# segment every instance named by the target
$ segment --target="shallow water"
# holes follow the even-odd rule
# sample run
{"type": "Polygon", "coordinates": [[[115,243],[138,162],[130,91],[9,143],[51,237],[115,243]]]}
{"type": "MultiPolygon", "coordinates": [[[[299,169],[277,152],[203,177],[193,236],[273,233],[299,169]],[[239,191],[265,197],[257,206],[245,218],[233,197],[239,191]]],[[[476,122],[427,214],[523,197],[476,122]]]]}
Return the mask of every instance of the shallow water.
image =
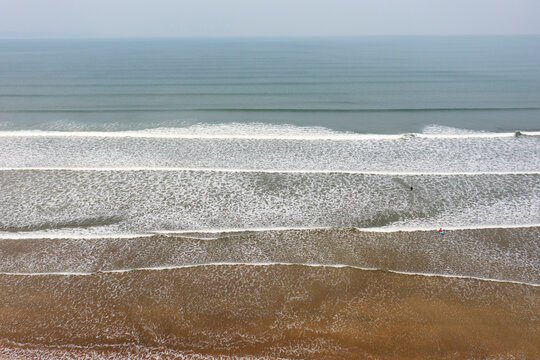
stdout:
{"type": "Polygon", "coordinates": [[[23,239],[1,240],[0,251],[4,260],[0,267],[0,273],[27,275],[65,274],[82,275],[98,272],[110,272],[135,269],[160,269],[233,263],[242,264],[311,264],[315,266],[345,266],[369,269],[385,269],[398,272],[455,276],[465,276],[490,280],[540,284],[538,259],[540,252],[538,226],[506,229],[502,228],[467,230],[453,230],[443,237],[435,231],[370,232],[353,229],[283,230],[246,232],[174,234],[127,238],[77,239],[23,239]]]}

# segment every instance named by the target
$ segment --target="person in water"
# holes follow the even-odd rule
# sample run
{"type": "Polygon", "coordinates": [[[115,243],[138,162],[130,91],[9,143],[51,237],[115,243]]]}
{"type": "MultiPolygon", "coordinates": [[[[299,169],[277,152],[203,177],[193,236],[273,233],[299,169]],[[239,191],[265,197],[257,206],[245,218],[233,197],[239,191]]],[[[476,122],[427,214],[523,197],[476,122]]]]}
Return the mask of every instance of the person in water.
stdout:
{"type": "Polygon", "coordinates": [[[410,186],[410,190],[412,191],[413,190],[413,186],[410,186]]]}

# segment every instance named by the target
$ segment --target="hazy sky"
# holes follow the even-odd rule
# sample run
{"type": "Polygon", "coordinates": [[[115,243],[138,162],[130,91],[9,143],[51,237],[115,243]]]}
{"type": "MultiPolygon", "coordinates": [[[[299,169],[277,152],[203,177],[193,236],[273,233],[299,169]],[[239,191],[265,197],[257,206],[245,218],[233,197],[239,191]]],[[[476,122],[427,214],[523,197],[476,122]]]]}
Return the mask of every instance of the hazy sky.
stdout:
{"type": "Polygon", "coordinates": [[[150,37],[215,36],[294,36],[313,35],[464,34],[540,34],[540,0],[282,0],[60,0],[0,0],[0,34],[5,37],[26,34],[31,36],[150,37]]]}

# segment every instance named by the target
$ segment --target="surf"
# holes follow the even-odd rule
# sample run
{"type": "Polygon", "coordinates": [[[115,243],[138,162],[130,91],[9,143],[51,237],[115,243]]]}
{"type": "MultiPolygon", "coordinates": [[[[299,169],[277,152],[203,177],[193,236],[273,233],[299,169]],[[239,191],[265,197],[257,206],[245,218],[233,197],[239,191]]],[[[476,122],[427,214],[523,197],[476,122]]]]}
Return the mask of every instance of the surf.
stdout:
{"type": "Polygon", "coordinates": [[[0,131],[0,137],[75,137],[114,138],[154,138],[177,139],[218,139],[287,140],[309,141],[322,140],[390,140],[401,139],[405,137],[412,137],[430,139],[494,138],[501,138],[516,137],[517,132],[522,136],[540,136],[540,131],[489,132],[466,132],[432,133],[374,134],[368,134],[334,131],[326,128],[316,127],[279,126],[256,124],[234,124],[229,124],[182,127],[176,128],[158,128],[138,130],[114,131],[67,131],[45,130],[20,130],[0,131]]]}

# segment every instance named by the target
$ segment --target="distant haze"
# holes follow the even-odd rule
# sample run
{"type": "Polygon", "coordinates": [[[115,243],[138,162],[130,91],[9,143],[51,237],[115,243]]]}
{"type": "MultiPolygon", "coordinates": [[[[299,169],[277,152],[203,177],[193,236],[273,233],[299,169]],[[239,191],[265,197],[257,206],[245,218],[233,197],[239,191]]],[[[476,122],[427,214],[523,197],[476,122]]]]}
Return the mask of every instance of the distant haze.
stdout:
{"type": "Polygon", "coordinates": [[[0,37],[188,37],[211,36],[309,36],[370,35],[435,35],[540,34],[540,0],[374,0],[370,1],[346,0],[195,0],[187,1],[175,0],[0,0],[0,37]]]}

